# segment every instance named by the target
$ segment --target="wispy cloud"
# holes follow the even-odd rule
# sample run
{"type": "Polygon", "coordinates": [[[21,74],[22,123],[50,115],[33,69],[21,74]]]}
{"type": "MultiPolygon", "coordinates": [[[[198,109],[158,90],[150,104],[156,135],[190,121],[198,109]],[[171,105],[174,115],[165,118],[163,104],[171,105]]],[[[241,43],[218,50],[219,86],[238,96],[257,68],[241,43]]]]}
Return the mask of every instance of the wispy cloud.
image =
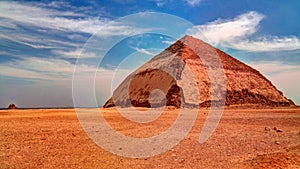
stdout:
{"type": "MultiPolygon", "coordinates": [[[[25,58],[21,60],[14,60],[6,62],[0,64],[0,68],[1,70],[0,75],[24,78],[40,80],[59,80],[67,78],[71,78],[74,70],[74,65],[67,61],[61,59],[49,58],[25,57],[27,58],[25,58]]],[[[96,68],[86,65],[77,65],[77,68],[81,70],[79,71],[86,72],[95,72],[96,68]]]]}
{"type": "Polygon", "coordinates": [[[86,33],[91,35],[97,32],[99,32],[95,35],[103,36],[122,35],[126,35],[135,34],[139,33],[142,29],[129,26],[124,23],[119,23],[111,20],[104,17],[95,17],[87,15],[74,11],[63,11],[53,7],[59,6],[55,3],[51,5],[45,5],[41,3],[32,3],[9,1],[4,1],[0,3],[0,17],[3,21],[0,22],[0,26],[5,27],[15,27],[15,25],[20,25],[29,27],[36,30],[40,29],[46,31],[65,32],[69,34],[72,33],[86,33]]]}
{"type": "Polygon", "coordinates": [[[268,37],[264,37],[260,38],[257,40],[250,40],[246,39],[228,44],[228,47],[230,47],[235,49],[253,52],[258,52],[275,51],[294,50],[300,49],[300,39],[295,36],[283,37],[272,36],[268,37]]]}
{"type": "MultiPolygon", "coordinates": [[[[0,40],[7,42],[21,45],[35,49],[50,49],[77,48],[82,47],[82,46],[87,38],[84,39],[80,34],[72,34],[66,33],[60,34],[57,32],[53,32],[49,33],[48,31],[42,32],[36,32],[36,29],[35,29],[31,27],[25,29],[19,28],[14,29],[16,30],[7,30],[1,29],[0,32],[0,40]],[[66,38],[71,38],[74,36],[79,36],[82,38],[80,39],[70,40],[66,40],[66,38]]],[[[5,45],[5,43],[1,43],[0,46],[5,45]]],[[[0,25],[2,23],[0,18],[0,25]]]]}
{"type": "Polygon", "coordinates": [[[68,51],[62,50],[54,50],[51,52],[63,58],[95,58],[97,55],[95,53],[82,51],[81,49],[76,49],[74,50],[66,50],[68,51]]]}
{"type": "Polygon", "coordinates": [[[266,17],[262,14],[252,11],[247,13],[240,15],[235,18],[226,20],[220,19],[210,23],[202,25],[197,25],[187,31],[187,33],[194,36],[208,41],[213,44],[218,45],[222,47],[229,48],[246,51],[255,52],[277,51],[282,50],[293,50],[300,49],[300,41],[298,37],[292,36],[287,37],[269,36],[265,36],[254,39],[251,39],[251,36],[256,33],[259,27],[259,23],[266,17]]]}
{"type": "MultiPolygon", "coordinates": [[[[161,7],[169,4],[172,3],[176,2],[176,0],[150,0],[154,2],[155,2],[155,3],[157,7],[161,7]]],[[[182,2],[187,4],[192,7],[194,7],[200,4],[202,0],[182,0],[182,2]]]]}
{"type": "Polygon", "coordinates": [[[55,9],[39,7],[39,3],[34,4],[32,3],[26,3],[10,1],[4,1],[0,3],[0,11],[1,9],[0,17],[7,19],[12,23],[19,23],[27,25],[41,27],[58,30],[65,31],[76,31],[80,30],[86,32],[93,33],[86,29],[82,29],[82,25],[86,25],[89,23],[93,23],[96,27],[104,24],[102,23],[106,21],[101,21],[95,18],[81,19],[70,19],[66,17],[85,17],[81,14],[68,11],[67,12],[61,11],[55,9]]]}
{"type": "Polygon", "coordinates": [[[247,37],[252,34],[256,32],[259,23],[264,17],[264,16],[256,12],[248,12],[250,13],[243,14],[233,19],[224,20],[220,19],[204,25],[197,25],[190,29],[188,33],[198,37],[205,37],[209,40],[215,43],[221,43],[225,41],[233,41],[237,39],[247,37]]]}
{"type": "MultiPolygon", "coordinates": [[[[49,81],[53,81],[54,83],[67,81],[70,83],[73,76],[74,70],[76,69],[77,74],[87,79],[91,77],[96,79],[101,82],[101,80],[106,81],[113,76],[115,72],[112,70],[101,68],[99,68],[85,64],[79,64],[75,65],[63,59],[51,58],[26,57],[22,60],[14,60],[6,62],[0,64],[0,75],[5,76],[18,78],[29,79],[34,81],[45,80],[49,81]],[[98,75],[94,78],[96,71],[98,75]]],[[[118,74],[122,74],[122,78],[126,77],[133,70],[122,69],[118,69],[118,74]]]]}
{"type": "Polygon", "coordinates": [[[174,41],[169,40],[165,40],[161,42],[168,45],[171,45],[176,42],[174,41]]]}
{"type": "Polygon", "coordinates": [[[154,1],[158,7],[160,7],[164,6],[167,2],[166,0],[154,0],[154,1]]]}
{"type": "MultiPolygon", "coordinates": [[[[92,16],[80,11],[84,11],[83,7],[77,8],[66,2],[52,2],[48,4],[36,2],[0,1],[0,29],[0,40],[5,43],[0,44],[0,47],[7,49],[7,55],[12,56],[16,54],[14,50],[18,50],[18,54],[26,52],[23,57],[25,62],[27,55],[35,57],[48,57],[50,56],[63,59],[76,58],[80,55],[81,58],[95,58],[97,52],[81,52],[81,49],[90,36],[93,34],[102,38],[117,35],[126,35],[137,34],[145,29],[124,24],[102,17],[92,16]],[[6,47],[8,45],[15,45],[17,48],[6,47]],[[68,8],[70,10],[65,10],[64,8],[68,8]]],[[[98,45],[96,49],[100,50],[98,45]]]]}
{"type": "Polygon", "coordinates": [[[28,35],[16,33],[15,34],[11,34],[7,35],[3,34],[0,34],[0,39],[4,39],[21,44],[27,46],[37,49],[45,49],[58,48],[58,46],[56,44],[54,47],[53,43],[50,42],[44,39],[45,40],[42,40],[38,38],[33,37],[29,37],[28,35]]]}
{"type": "Polygon", "coordinates": [[[0,25],[1,27],[5,28],[16,29],[17,27],[18,26],[14,23],[8,22],[2,22],[0,25]]]}
{"type": "Polygon", "coordinates": [[[154,53],[153,53],[143,48],[131,47],[132,49],[137,50],[135,51],[148,55],[153,56],[156,54],[154,53]]]}
{"type": "Polygon", "coordinates": [[[201,2],[201,0],[184,0],[191,6],[195,6],[200,4],[201,2]]]}

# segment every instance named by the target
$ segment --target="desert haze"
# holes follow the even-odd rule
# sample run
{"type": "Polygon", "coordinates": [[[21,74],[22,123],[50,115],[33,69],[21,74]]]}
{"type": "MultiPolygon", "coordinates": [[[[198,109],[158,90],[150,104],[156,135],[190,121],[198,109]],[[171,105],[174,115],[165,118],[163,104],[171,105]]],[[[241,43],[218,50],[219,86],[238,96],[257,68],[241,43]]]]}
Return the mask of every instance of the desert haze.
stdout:
{"type": "MultiPolygon", "coordinates": [[[[162,154],[153,157],[138,159],[127,158],[115,155],[100,148],[91,140],[83,130],[78,120],[74,109],[68,109],[0,110],[0,153],[1,168],[287,168],[294,169],[300,167],[300,131],[299,127],[300,121],[300,108],[287,108],[285,109],[229,109],[224,111],[222,118],[216,130],[206,143],[199,144],[198,137],[208,112],[206,109],[200,109],[194,126],[185,139],[173,148],[162,154]]],[[[115,108],[110,108],[101,110],[105,118],[114,129],[126,135],[134,137],[149,137],[158,134],[168,128],[174,121],[178,113],[178,109],[169,108],[156,120],[147,124],[134,123],[122,117],[115,108]]]]}

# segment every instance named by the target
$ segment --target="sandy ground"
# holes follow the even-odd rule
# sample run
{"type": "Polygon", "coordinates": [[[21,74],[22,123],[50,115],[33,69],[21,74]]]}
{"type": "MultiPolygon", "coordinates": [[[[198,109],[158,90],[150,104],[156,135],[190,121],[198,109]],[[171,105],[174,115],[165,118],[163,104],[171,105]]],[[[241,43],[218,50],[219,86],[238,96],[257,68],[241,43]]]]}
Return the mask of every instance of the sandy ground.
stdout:
{"type": "MultiPolygon", "coordinates": [[[[196,123],[185,139],[172,149],[162,154],[153,157],[138,159],[140,158],[127,158],[118,156],[106,151],[99,147],[89,138],[80,125],[75,112],[73,109],[37,109],[33,110],[0,110],[0,168],[293,168],[300,168],[300,109],[269,109],[253,110],[255,109],[226,110],[223,115],[219,125],[217,129],[206,143],[200,144],[198,142],[199,135],[207,114],[207,110],[200,110],[196,123]],[[283,132],[279,132],[273,129],[275,127],[283,132]]],[[[155,121],[147,124],[138,124],[127,120],[120,116],[115,109],[105,109],[103,114],[112,127],[124,134],[137,137],[147,137],[155,135],[165,130],[173,123],[179,111],[173,110],[165,111],[161,117],[155,121]]]]}

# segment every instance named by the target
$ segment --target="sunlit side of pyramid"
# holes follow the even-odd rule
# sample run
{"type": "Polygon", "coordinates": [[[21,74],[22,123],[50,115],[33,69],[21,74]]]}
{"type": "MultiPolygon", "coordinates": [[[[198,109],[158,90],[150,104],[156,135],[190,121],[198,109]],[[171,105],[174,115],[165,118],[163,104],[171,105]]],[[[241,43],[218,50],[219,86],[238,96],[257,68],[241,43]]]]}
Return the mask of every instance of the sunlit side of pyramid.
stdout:
{"type": "MultiPolygon", "coordinates": [[[[285,97],[281,91],[277,90],[275,86],[259,72],[218,49],[202,41],[191,36],[185,36],[176,42],[129,75],[116,89],[113,94],[112,98],[107,101],[103,107],[111,107],[116,106],[127,107],[131,106],[138,107],[160,107],[165,105],[178,107],[209,107],[213,99],[217,101],[218,97],[211,97],[212,92],[211,85],[206,66],[200,58],[204,58],[208,61],[212,55],[217,55],[220,60],[226,81],[225,88],[226,90],[224,100],[226,106],[246,106],[248,105],[278,107],[285,107],[294,106],[293,102],[285,97]],[[195,88],[197,88],[200,96],[200,99],[195,93],[195,88]],[[152,92],[158,89],[162,92],[152,92]],[[184,87],[184,92],[181,91],[184,87]],[[188,67],[188,73],[186,67],[188,67]]],[[[218,66],[214,69],[220,69],[218,66]]]]}

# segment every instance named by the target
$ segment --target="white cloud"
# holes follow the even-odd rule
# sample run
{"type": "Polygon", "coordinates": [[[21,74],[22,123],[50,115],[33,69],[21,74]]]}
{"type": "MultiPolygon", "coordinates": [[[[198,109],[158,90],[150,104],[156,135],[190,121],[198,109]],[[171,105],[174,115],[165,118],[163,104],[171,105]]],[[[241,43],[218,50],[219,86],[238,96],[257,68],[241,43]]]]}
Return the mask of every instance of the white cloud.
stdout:
{"type": "MultiPolygon", "coordinates": [[[[96,68],[96,67],[84,64],[79,64],[75,65],[69,62],[62,59],[48,58],[27,57],[22,60],[14,60],[6,62],[0,64],[0,75],[25,79],[40,80],[44,80],[53,81],[54,83],[58,83],[66,81],[71,82],[75,68],[76,68],[76,72],[81,78],[88,79],[93,78],[97,79],[97,81],[101,82],[105,82],[114,75],[115,72],[112,70],[101,68],[96,68]],[[94,76],[97,71],[97,77],[94,76]]],[[[123,69],[119,69],[116,73],[120,74],[124,74],[128,75],[133,70],[123,69]]]]}
{"type": "Polygon", "coordinates": [[[258,40],[247,40],[247,39],[228,44],[228,47],[241,50],[253,52],[257,52],[274,51],[293,50],[295,50],[300,49],[300,39],[294,36],[286,37],[282,37],[272,36],[270,37],[265,37],[261,38],[258,40]]]}
{"type": "MultiPolygon", "coordinates": [[[[138,34],[148,28],[141,28],[135,27],[109,20],[105,18],[91,17],[83,13],[78,12],[79,9],[75,9],[67,3],[54,3],[48,4],[33,2],[0,1],[0,27],[10,28],[8,29],[0,29],[0,40],[2,40],[15,43],[36,49],[42,50],[51,49],[52,53],[61,58],[76,58],[80,53],[80,49],[88,39],[89,35],[93,34],[97,31],[96,37],[100,36],[102,38],[114,35],[125,35],[138,34]],[[69,11],[59,10],[62,6],[68,6],[69,11]]],[[[92,58],[96,57],[96,54],[91,52],[82,52],[80,58],[92,58]]],[[[10,55],[15,55],[13,51],[9,49],[10,55]]],[[[20,58],[25,58],[27,54],[26,53],[20,58]]],[[[34,53],[30,51],[29,55],[34,55],[34,53]]],[[[100,50],[98,45],[97,49],[100,50]]],[[[18,47],[17,50],[21,50],[18,47]]]]}
{"type": "Polygon", "coordinates": [[[196,5],[200,4],[201,0],[184,0],[191,6],[196,6],[196,5]]]}
{"type": "Polygon", "coordinates": [[[4,34],[0,34],[0,39],[4,39],[8,40],[24,45],[37,49],[47,49],[56,48],[56,46],[53,46],[51,43],[45,44],[46,40],[40,41],[40,39],[34,37],[30,37],[26,35],[20,35],[17,33],[13,34],[6,35],[4,34]]]}
{"type": "MultiPolygon", "coordinates": [[[[0,71],[1,69],[0,75],[15,77],[42,80],[56,80],[68,78],[71,78],[74,70],[74,65],[70,63],[67,61],[61,59],[47,58],[26,57],[22,60],[15,60],[7,62],[0,64],[0,71]]],[[[77,66],[81,71],[86,72],[91,72],[91,71],[95,72],[96,69],[87,65],[80,65],[78,66],[77,66]]]]}
{"type": "Polygon", "coordinates": [[[156,54],[154,53],[153,53],[143,48],[131,47],[132,49],[137,50],[135,51],[148,55],[153,56],[156,54]]]}
{"type": "Polygon", "coordinates": [[[1,69],[0,75],[8,76],[12,77],[23,78],[40,79],[43,79],[43,76],[40,74],[36,72],[24,69],[21,69],[17,67],[8,66],[6,65],[0,65],[0,69],[1,69]]]}
{"type": "Polygon", "coordinates": [[[61,57],[66,58],[95,58],[96,56],[96,54],[91,52],[85,52],[80,49],[77,49],[68,51],[60,50],[54,50],[51,52],[61,57]]]}
{"type": "Polygon", "coordinates": [[[235,18],[226,20],[219,19],[213,22],[203,25],[197,25],[187,31],[186,33],[209,42],[215,45],[218,45],[222,47],[229,48],[246,51],[255,52],[280,51],[283,50],[293,50],[300,49],[300,41],[298,37],[292,36],[286,37],[268,36],[260,37],[254,40],[250,40],[250,36],[252,36],[258,30],[259,24],[264,17],[264,15],[263,15],[253,11],[240,15],[235,18]]]}
{"type": "Polygon", "coordinates": [[[0,25],[1,26],[7,28],[16,29],[17,27],[18,26],[14,23],[6,22],[2,22],[0,25]]]}
{"type": "Polygon", "coordinates": [[[161,6],[165,5],[166,1],[162,0],[155,0],[155,2],[158,7],[163,7],[161,6]]]}
{"type": "Polygon", "coordinates": [[[13,32],[15,33],[0,34],[0,39],[5,39],[14,42],[31,47],[37,49],[50,49],[54,48],[73,47],[79,47],[82,46],[78,43],[76,43],[68,41],[58,40],[51,37],[42,37],[38,35],[35,35],[29,32],[25,33],[21,32],[13,32]]]}
{"type": "Polygon", "coordinates": [[[171,45],[177,41],[165,40],[161,42],[168,45],[171,45]]]}
{"type": "Polygon", "coordinates": [[[264,17],[264,16],[256,12],[252,11],[241,15],[233,19],[224,20],[220,19],[204,25],[199,25],[195,26],[189,30],[188,29],[188,34],[201,38],[206,38],[210,41],[217,44],[221,43],[224,41],[228,42],[229,41],[233,41],[239,38],[243,38],[249,36],[255,32],[259,23],[264,17]]]}

